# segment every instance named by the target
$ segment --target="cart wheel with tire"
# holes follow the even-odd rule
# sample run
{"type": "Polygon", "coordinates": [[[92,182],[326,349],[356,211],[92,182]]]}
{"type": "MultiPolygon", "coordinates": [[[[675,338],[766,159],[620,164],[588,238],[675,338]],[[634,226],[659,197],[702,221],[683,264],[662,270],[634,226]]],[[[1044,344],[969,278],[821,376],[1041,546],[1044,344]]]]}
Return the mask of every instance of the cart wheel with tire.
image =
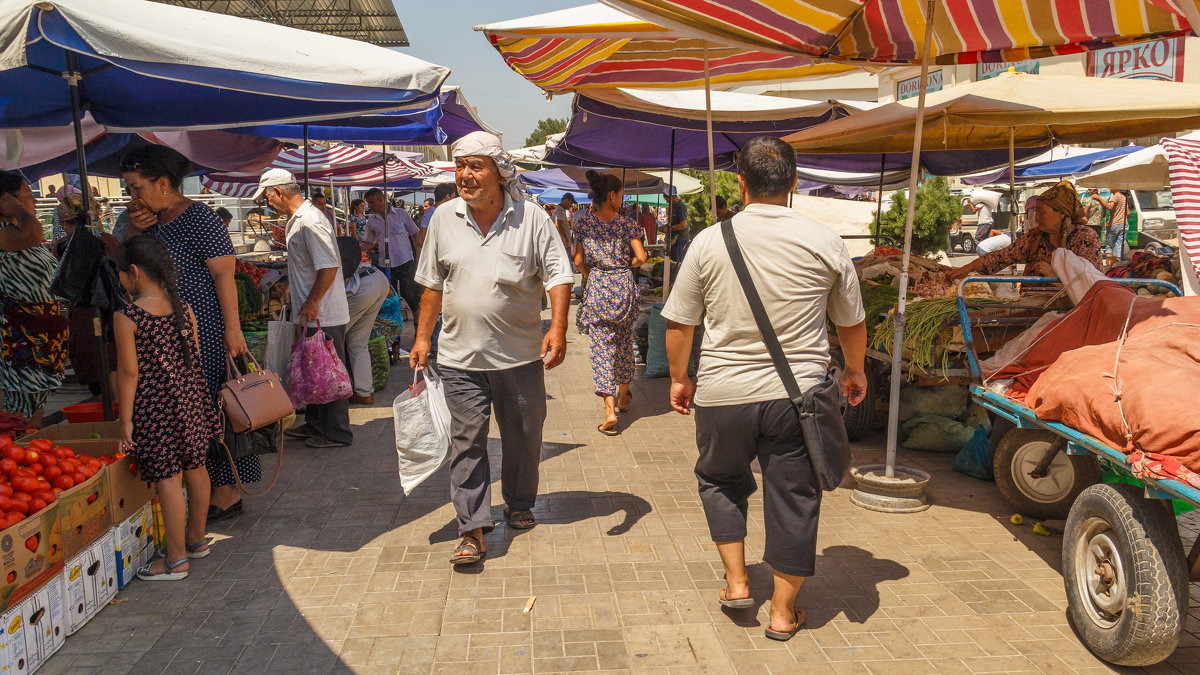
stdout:
{"type": "Polygon", "coordinates": [[[1078,495],[1090,486],[1100,482],[1101,472],[1097,459],[1090,455],[1067,455],[1065,439],[1051,432],[1040,429],[1011,428],[997,445],[994,460],[995,481],[1002,495],[1020,514],[1045,519],[1065,519],[1078,495]]]}
{"type": "Polygon", "coordinates": [[[1143,488],[1122,484],[1096,484],[1082,491],[1069,512],[1063,539],[1063,572],[1070,619],[1085,645],[1104,661],[1123,666],[1147,666],[1165,660],[1178,646],[1188,612],[1189,588],[1186,560],[1170,502],[1143,497],[1143,488]]]}
{"type": "MultiPolygon", "coordinates": [[[[859,440],[867,435],[873,427],[875,406],[878,389],[874,364],[871,359],[865,359],[865,369],[867,381],[867,389],[865,397],[858,406],[850,406],[843,395],[842,402],[843,419],[849,441],[859,440]]],[[[830,349],[830,377],[840,378],[845,366],[845,359],[841,349],[836,347],[830,349]]]]}
{"type": "Polygon", "coordinates": [[[971,254],[975,252],[976,248],[976,242],[972,234],[964,233],[961,237],[959,242],[962,250],[966,254],[971,254]]]}

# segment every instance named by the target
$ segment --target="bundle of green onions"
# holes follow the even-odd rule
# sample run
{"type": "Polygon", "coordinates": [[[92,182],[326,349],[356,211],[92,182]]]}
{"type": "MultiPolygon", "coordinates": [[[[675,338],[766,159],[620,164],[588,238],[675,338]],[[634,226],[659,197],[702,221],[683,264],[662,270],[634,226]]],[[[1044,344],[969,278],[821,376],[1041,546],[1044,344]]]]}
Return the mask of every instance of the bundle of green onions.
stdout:
{"type": "MultiPolygon", "coordinates": [[[[866,324],[869,331],[875,328],[878,323],[883,320],[882,315],[890,311],[898,301],[899,289],[891,286],[862,283],[860,287],[866,318],[866,324]]],[[[910,293],[909,298],[915,297],[910,293]]]]}
{"type": "MultiPolygon", "coordinates": [[[[946,379],[949,366],[949,355],[943,344],[950,337],[942,335],[947,319],[956,319],[958,314],[957,299],[952,297],[924,299],[906,305],[906,316],[904,336],[904,348],[911,351],[910,364],[910,376],[918,371],[929,373],[933,367],[935,351],[941,346],[940,370],[942,377],[946,379]]],[[[890,352],[895,326],[894,312],[876,326],[871,341],[871,348],[885,352],[890,352]]],[[[990,298],[966,298],[965,302],[968,310],[1003,304],[1004,301],[990,298]]]]}

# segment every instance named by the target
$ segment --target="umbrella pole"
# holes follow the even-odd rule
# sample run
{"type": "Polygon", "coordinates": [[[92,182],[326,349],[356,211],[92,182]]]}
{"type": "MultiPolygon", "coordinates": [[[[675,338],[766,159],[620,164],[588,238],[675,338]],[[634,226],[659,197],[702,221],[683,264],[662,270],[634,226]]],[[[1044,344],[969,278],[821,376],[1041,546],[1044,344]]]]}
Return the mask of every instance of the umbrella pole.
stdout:
{"type": "MultiPolygon", "coordinates": [[[[1015,127],[1010,127],[1008,153],[1009,188],[1010,206],[1010,219],[1009,228],[1011,241],[1016,241],[1016,219],[1017,208],[1015,190],[1015,127]]],[[[1015,266],[1012,273],[1016,273],[1015,266]]]]}
{"type": "Polygon", "coordinates": [[[671,221],[672,205],[670,197],[676,193],[673,181],[675,150],[676,130],[672,127],[671,136],[668,183],[667,190],[669,190],[667,201],[667,229],[664,243],[663,258],[664,262],[663,275],[664,282],[663,287],[663,298],[664,304],[670,292],[671,274],[670,255],[671,233],[670,225],[671,221]]]}
{"type": "Polygon", "coordinates": [[[886,153],[881,153],[881,162],[879,182],[879,189],[877,195],[877,207],[875,221],[875,231],[874,246],[881,246],[881,221],[882,199],[882,194],[884,186],[884,174],[886,163],[886,153]]]}
{"type": "MultiPolygon", "coordinates": [[[[67,80],[72,110],[72,121],[76,147],[76,153],[86,228],[91,226],[91,198],[82,130],[82,107],[80,85],[82,76],[79,72],[77,57],[73,51],[66,51],[67,80]]],[[[112,318],[111,311],[99,310],[97,318],[93,322],[95,339],[98,345],[101,370],[103,374],[101,381],[101,399],[104,421],[112,421],[114,417],[112,409],[113,395],[109,376],[110,366],[104,338],[107,327],[111,325],[112,318]]]]}
{"type": "Polygon", "coordinates": [[[716,223],[715,159],[714,154],[712,116],[710,72],[707,42],[704,46],[704,67],[706,114],[706,129],[708,156],[710,191],[710,223],[716,223]]]}
{"type": "Polygon", "coordinates": [[[392,275],[390,263],[390,257],[389,228],[388,217],[391,207],[388,191],[387,168],[387,147],[385,143],[381,145],[383,158],[382,163],[383,190],[385,203],[384,213],[380,214],[383,221],[383,235],[384,249],[387,254],[386,258],[381,255],[376,256],[390,285],[392,284],[392,275]]]}
{"type": "Polygon", "coordinates": [[[303,124],[303,133],[304,151],[303,156],[304,188],[305,196],[309,197],[309,141],[308,124],[303,124]]]}
{"type": "Polygon", "coordinates": [[[886,453],[885,476],[890,479],[895,477],[898,440],[902,356],[907,292],[917,185],[919,177],[924,113],[932,35],[933,14],[936,0],[927,0],[926,23],[919,84],[919,90],[914,127],[914,134],[907,205],[898,303],[895,315],[895,328],[892,343],[888,430],[886,453]]]}

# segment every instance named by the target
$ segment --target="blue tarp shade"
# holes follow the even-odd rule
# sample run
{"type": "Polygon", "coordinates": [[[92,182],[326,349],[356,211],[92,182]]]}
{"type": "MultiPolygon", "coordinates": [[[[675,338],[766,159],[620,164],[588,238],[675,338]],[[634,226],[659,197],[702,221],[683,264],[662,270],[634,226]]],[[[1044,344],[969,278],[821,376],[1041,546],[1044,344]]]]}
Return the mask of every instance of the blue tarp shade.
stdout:
{"type": "MultiPolygon", "coordinates": [[[[1141,146],[1130,145],[1067,157],[1061,159],[1028,166],[1019,166],[1015,168],[1015,182],[1022,183],[1049,177],[1069,176],[1075,174],[1090,171],[1099,165],[1114,160],[1141,149],[1141,146]]],[[[1008,169],[1005,168],[997,172],[979,176],[964,178],[963,183],[970,185],[1002,184],[1009,182],[1008,169]]]]}
{"type": "MultiPolygon", "coordinates": [[[[419,109],[436,103],[433,92],[335,84],[208,67],[181,62],[166,63],[130,60],[119,55],[100,55],[64,17],[64,11],[58,11],[49,3],[30,4],[22,9],[31,15],[25,37],[26,66],[0,71],[0,127],[62,126],[72,123],[72,110],[67,81],[61,74],[68,71],[67,52],[77,55],[83,105],[100,124],[119,129],[175,128],[194,127],[217,128],[250,122],[309,118],[409,106],[419,109]]],[[[125,13],[153,3],[130,3],[119,11],[125,13]]],[[[185,12],[182,8],[168,7],[170,11],[185,12]]]]}
{"type": "MultiPolygon", "coordinates": [[[[565,194],[571,194],[577,203],[586,204],[590,204],[592,200],[590,199],[586,190],[581,191],[554,189],[545,189],[535,194],[537,201],[542,204],[559,204],[565,194]]],[[[529,191],[533,194],[531,191],[538,188],[530,188],[529,191]]]]}
{"type": "MultiPolygon", "coordinates": [[[[451,143],[472,132],[484,130],[459,99],[458,89],[441,92],[438,107],[419,113],[384,113],[310,123],[307,130],[309,140],[319,141],[339,141],[358,144],[386,144],[441,145],[451,143]]],[[[278,124],[230,129],[230,131],[274,138],[304,138],[304,124],[278,124]]]]}

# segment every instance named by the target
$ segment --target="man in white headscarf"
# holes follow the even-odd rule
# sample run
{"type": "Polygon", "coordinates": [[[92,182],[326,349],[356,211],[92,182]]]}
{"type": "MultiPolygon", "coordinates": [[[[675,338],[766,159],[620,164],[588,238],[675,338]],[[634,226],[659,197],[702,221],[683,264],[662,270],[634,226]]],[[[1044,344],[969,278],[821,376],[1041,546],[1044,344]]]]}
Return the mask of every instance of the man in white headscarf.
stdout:
{"type": "Polygon", "coordinates": [[[530,529],[536,524],[532,512],[538,488],[542,429],[546,412],[544,371],[561,364],[565,355],[565,333],[571,285],[574,279],[566,250],[549,216],[540,206],[520,198],[514,165],[495,135],[475,131],[452,145],[459,197],[440,206],[432,216],[414,281],[424,286],[418,332],[409,359],[413,369],[428,364],[432,332],[440,312],[443,322],[436,359],[451,415],[451,497],[457,513],[457,529],[461,540],[449,561],[453,565],[475,562],[486,556],[483,536],[493,529],[490,488],[492,476],[487,450],[487,438],[493,405],[502,442],[501,487],[505,503],[504,520],[514,529],[530,529]],[[541,301],[548,288],[551,299],[551,325],[544,337],[541,328],[541,301]]]}

